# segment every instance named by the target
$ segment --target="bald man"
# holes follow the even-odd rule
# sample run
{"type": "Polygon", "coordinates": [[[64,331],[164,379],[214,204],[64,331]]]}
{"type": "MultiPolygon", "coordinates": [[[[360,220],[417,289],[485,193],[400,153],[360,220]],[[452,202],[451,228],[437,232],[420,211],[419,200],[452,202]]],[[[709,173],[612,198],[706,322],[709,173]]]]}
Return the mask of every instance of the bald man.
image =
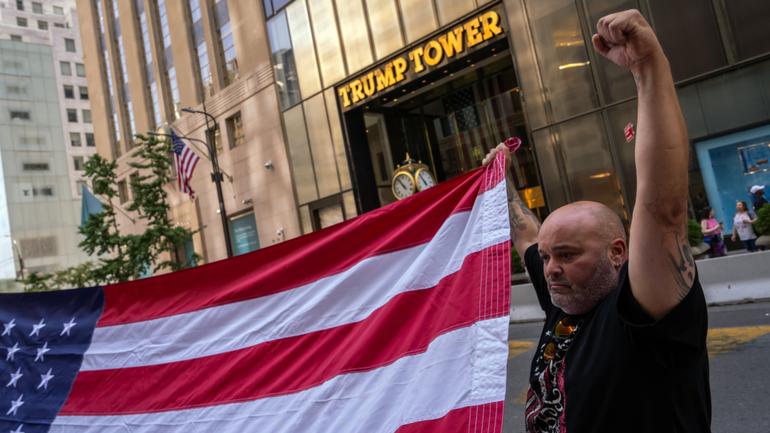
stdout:
{"type": "MultiPolygon", "coordinates": [[[[633,432],[709,432],[711,411],[706,343],[707,317],[705,300],[687,240],[686,226],[688,155],[688,140],[668,62],[654,33],[638,10],[609,15],[599,20],[592,44],[597,52],[634,74],[638,95],[637,141],[635,151],[637,190],[628,243],[622,222],[612,210],[600,203],[582,201],[560,207],[540,223],[521,200],[508,174],[509,209],[512,241],[525,264],[547,318],[531,365],[530,382],[525,411],[527,433],[633,432]]],[[[511,160],[505,145],[500,145],[485,158],[485,165],[501,151],[511,160]]]]}

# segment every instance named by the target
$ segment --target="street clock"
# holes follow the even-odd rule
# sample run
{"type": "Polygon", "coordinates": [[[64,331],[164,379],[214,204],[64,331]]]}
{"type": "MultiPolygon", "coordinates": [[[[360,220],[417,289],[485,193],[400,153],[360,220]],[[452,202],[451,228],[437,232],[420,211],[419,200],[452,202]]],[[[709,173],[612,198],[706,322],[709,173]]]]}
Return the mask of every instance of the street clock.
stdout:
{"type": "Polygon", "coordinates": [[[413,160],[407,152],[406,158],[402,163],[397,166],[392,179],[392,191],[395,197],[399,200],[410,196],[416,192],[422,191],[435,185],[436,181],[435,177],[428,166],[420,161],[413,160]]]}

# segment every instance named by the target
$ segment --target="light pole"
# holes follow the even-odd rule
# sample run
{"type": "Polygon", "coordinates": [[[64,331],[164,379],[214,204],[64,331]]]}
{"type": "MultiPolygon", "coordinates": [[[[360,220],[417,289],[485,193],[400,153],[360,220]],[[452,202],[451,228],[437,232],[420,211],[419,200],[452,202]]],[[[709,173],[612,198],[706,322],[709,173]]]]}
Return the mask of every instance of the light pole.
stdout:
{"type": "Polygon", "coordinates": [[[217,193],[219,210],[226,247],[227,258],[233,257],[233,253],[229,227],[229,223],[223,197],[222,185],[223,175],[219,166],[216,149],[214,143],[214,132],[217,124],[215,118],[209,113],[204,110],[196,110],[189,107],[185,107],[180,111],[191,113],[204,114],[206,122],[206,145],[212,166],[212,172],[211,176],[212,180],[215,184],[217,193]],[[209,118],[213,123],[213,129],[209,123],[209,118]]]}

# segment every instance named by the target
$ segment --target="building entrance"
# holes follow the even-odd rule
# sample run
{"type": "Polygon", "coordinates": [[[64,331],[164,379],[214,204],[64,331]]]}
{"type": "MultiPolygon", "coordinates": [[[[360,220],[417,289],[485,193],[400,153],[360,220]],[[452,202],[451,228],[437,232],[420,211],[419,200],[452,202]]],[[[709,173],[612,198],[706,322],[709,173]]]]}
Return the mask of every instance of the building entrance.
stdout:
{"type": "Polygon", "coordinates": [[[530,207],[543,217],[545,206],[532,148],[528,143],[517,81],[507,43],[504,39],[471,56],[375,100],[364,106],[346,113],[346,120],[353,156],[354,170],[361,202],[377,207],[396,201],[390,185],[394,169],[407,155],[428,165],[440,183],[479,167],[484,156],[492,148],[510,136],[519,136],[525,143],[518,153],[511,169],[517,189],[530,207]]]}

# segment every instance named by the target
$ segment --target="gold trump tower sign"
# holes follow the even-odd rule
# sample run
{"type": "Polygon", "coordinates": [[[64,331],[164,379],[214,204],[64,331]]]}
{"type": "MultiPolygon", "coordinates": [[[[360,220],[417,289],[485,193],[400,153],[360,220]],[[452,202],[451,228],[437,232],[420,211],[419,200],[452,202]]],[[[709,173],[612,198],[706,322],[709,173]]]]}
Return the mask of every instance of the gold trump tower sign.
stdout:
{"type": "Polygon", "coordinates": [[[430,40],[406,53],[396,57],[380,67],[358,77],[338,88],[338,92],[344,109],[357,104],[387,89],[404,80],[410,71],[417,74],[459,55],[469,49],[503,33],[498,12],[494,10],[490,10],[467,21],[453,28],[449,31],[430,40]]]}

